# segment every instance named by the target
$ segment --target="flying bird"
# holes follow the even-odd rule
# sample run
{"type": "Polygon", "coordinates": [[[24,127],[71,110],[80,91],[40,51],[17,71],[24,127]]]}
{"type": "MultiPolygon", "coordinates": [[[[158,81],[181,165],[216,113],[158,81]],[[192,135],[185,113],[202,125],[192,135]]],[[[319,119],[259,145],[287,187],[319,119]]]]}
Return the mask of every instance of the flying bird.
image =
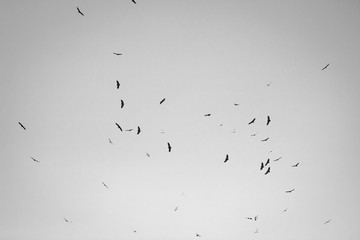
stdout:
{"type": "Polygon", "coordinates": [[[324,70],[330,65],[328,64],[321,69],[322,70],[324,70]]]}
{"type": "Polygon", "coordinates": [[[119,81],[117,79],[116,81],[117,89],[119,89],[120,85],[119,81]]]}
{"type": "Polygon", "coordinates": [[[258,217],[259,216],[255,216],[254,219],[254,221],[257,221],[258,217]]]}
{"type": "Polygon", "coordinates": [[[141,130],[139,126],[137,128],[137,135],[140,134],[141,130]]]}
{"type": "Polygon", "coordinates": [[[269,125],[269,124],[271,121],[270,117],[268,115],[267,117],[267,124],[265,125],[269,125]]]}
{"type": "Polygon", "coordinates": [[[290,193],[294,191],[296,189],[292,189],[292,190],[285,191],[285,193],[290,193]]]}
{"type": "Polygon", "coordinates": [[[278,158],[273,160],[275,163],[275,161],[279,161],[282,157],[280,157],[278,158]]]}
{"type": "Polygon", "coordinates": [[[170,153],[172,148],[169,142],[167,143],[168,147],[168,150],[170,153]]]}
{"type": "Polygon", "coordinates": [[[103,181],[102,183],[107,189],[108,187],[103,181]]]}
{"type": "Polygon", "coordinates": [[[36,159],[32,157],[30,158],[35,162],[40,163],[38,162],[41,162],[36,159]]]}
{"type": "Polygon", "coordinates": [[[70,223],[68,222],[72,222],[68,220],[69,219],[64,218],[65,222],[70,223]]]}
{"type": "Polygon", "coordinates": [[[178,206],[175,206],[177,207],[173,210],[176,211],[178,210],[178,206]]]}
{"type": "Polygon", "coordinates": [[[229,159],[229,157],[227,153],[226,155],[226,159],[225,157],[224,163],[226,163],[229,159]]]}
{"type": "Polygon", "coordinates": [[[150,154],[146,152],[146,156],[149,157],[150,157],[150,154]]]}
{"type": "Polygon", "coordinates": [[[123,131],[119,124],[117,123],[115,123],[116,125],[120,130],[121,131],[123,131]]]}
{"type": "Polygon", "coordinates": [[[165,98],[163,98],[160,102],[161,105],[165,100],[165,98]]]}
{"type": "Polygon", "coordinates": [[[196,234],[196,237],[200,237],[202,236],[197,233],[196,234]]]}
{"type": "Polygon", "coordinates": [[[299,162],[294,165],[291,166],[293,167],[298,167],[299,163],[299,162]]]}
{"type": "Polygon", "coordinates": [[[269,137],[260,141],[264,142],[270,139],[269,138],[269,137]]]}
{"type": "Polygon", "coordinates": [[[235,106],[239,106],[239,103],[234,103],[235,106]]]}
{"type": "Polygon", "coordinates": [[[108,139],[110,144],[113,144],[110,138],[108,139]]]}
{"type": "Polygon", "coordinates": [[[256,136],[257,133],[255,133],[250,136],[256,136]]]}
{"type": "Polygon", "coordinates": [[[323,223],[326,224],[327,224],[332,220],[330,219],[325,222],[323,223]]]}
{"type": "Polygon", "coordinates": [[[265,175],[268,175],[266,174],[270,173],[270,167],[268,167],[267,172],[266,170],[265,175]]]}
{"type": "Polygon", "coordinates": [[[136,4],[135,0],[132,0],[133,3],[136,4]]]}
{"type": "Polygon", "coordinates": [[[127,129],[124,131],[133,131],[132,127],[131,129],[127,129]]]}
{"type": "Polygon", "coordinates": [[[25,130],[26,130],[26,129],[22,123],[20,122],[18,122],[21,127],[25,130]]]}
{"type": "Polygon", "coordinates": [[[210,113],[203,115],[207,117],[210,116],[212,115],[210,113]]]}
{"type": "Polygon", "coordinates": [[[77,9],[78,13],[82,15],[83,16],[85,15],[80,11],[79,7],[77,7],[77,9]]]}
{"type": "Polygon", "coordinates": [[[270,159],[268,158],[266,163],[265,164],[266,167],[270,162],[270,159]]]}
{"type": "Polygon", "coordinates": [[[287,210],[287,208],[282,211],[284,212],[288,211],[287,210]]]}
{"type": "Polygon", "coordinates": [[[121,100],[121,108],[125,107],[124,106],[124,102],[125,101],[121,100]]]}
{"type": "Polygon", "coordinates": [[[121,53],[119,53],[113,52],[114,55],[119,56],[123,54],[121,53]]]}
{"type": "Polygon", "coordinates": [[[269,86],[270,86],[272,82],[271,82],[266,85],[269,86]]]}
{"type": "Polygon", "coordinates": [[[255,122],[256,118],[255,118],[249,122],[248,125],[249,125],[255,122]]]}
{"type": "Polygon", "coordinates": [[[255,229],[257,230],[253,233],[258,233],[258,229],[255,229]]]}
{"type": "Polygon", "coordinates": [[[252,217],[246,217],[246,219],[251,220],[252,220],[252,217]]]}
{"type": "Polygon", "coordinates": [[[264,167],[264,163],[262,161],[261,163],[260,172],[264,167]]]}

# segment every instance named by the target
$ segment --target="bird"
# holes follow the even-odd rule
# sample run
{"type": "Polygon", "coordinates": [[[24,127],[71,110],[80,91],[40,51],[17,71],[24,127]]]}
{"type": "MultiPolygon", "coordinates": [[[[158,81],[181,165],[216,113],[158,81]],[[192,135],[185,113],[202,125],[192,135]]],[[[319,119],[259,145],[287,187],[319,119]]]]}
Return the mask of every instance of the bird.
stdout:
{"type": "Polygon", "coordinates": [[[264,163],[262,161],[261,164],[260,170],[262,170],[264,167],[264,163]]]}
{"type": "Polygon", "coordinates": [[[266,138],[260,141],[266,142],[265,141],[269,140],[269,137],[266,138]]]}
{"type": "Polygon", "coordinates": [[[110,138],[108,139],[110,144],[113,144],[110,138]]]}
{"type": "Polygon", "coordinates": [[[40,163],[38,162],[41,162],[36,159],[32,157],[30,158],[35,162],[40,163]]]}
{"type": "Polygon", "coordinates": [[[270,159],[268,157],[266,164],[265,162],[265,166],[269,164],[270,163],[270,159]]]}
{"type": "Polygon", "coordinates": [[[207,117],[210,116],[212,115],[210,113],[203,115],[207,117]]]}
{"type": "Polygon", "coordinates": [[[121,53],[119,53],[113,52],[114,55],[119,56],[123,54],[121,53]]]}
{"type": "Polygon", "coordinates": [[[255,133],[250,136],[256,136],[257,133],[255,133]]]}
{"type": "Polygon", "coordinates": [[[131,129],[127,129],[124,131],[133,131],[132,127],[131,129]]]}
{"type": "Polygon", "coordinates": [[[272,82],[271,82],[266,85],[269,86],[270,86],[272,82]]]}
{"type": "Polygon", "coordinates": [[[327,224],[332,220],[330,219],[325,222],[323,223],[326,224],[327,224]]]}
{"type": "Polygon", "coordinates": [[[178,210],[178,206],[175,206],[177,207],[173,210],[176,211],[178,210]]]}
{"type": "Polygon", "coordinates": [[[137,233],[137,231],[135,230],[132,231],[135,233],[137,233]]]}
{"type": "Polygon", "coordinates": [[[25,130],[26,130],[26,129],[22,123],[20,122],[18,122],[21,127],[25,130]]]}
{"type": "Polygon", "coordinates": [[[282,211],[284,212],[288,211],[287,210],[287,208],[282,211]]]}
{"type": "Polygon", "coordinates": [[[172,148],[169,142],[167,143],[168,147],[168,150],[170,153],[172,148]]]}
{"type": "Polygon", "coordinates": [[[68,222],[72,222],[68,220],[69,219],[64,218],[65,222],[70,223],[68,222]]]}
{"type": "Polygon", "coordinates": [[[165,100],[167,98],[163,98],[160,102],[161,105],[165,100]]]}
{"type": "Polygon", "coordinates": [[[133,3],[136,4],[135,0],[132,0],[133,3]]]}
{"type": "Polygon", "coordinates": [[[117,79],[116,81],[117,89],[119,89],[120,85],[119,81],[117,79]]]}
{"type": "Polygon", "coordinates": [[[102,183],[107,189],[108,187],[103,181],[102,183]]]}
{"type": "Polygon", "coordinates": [[[288,190],[284,192],[286,193],[290,193],[294,191],[296,189],[291,189],[293,190],[288,190]]]}
{"type": "Polygon", "coordinates": [[[329,65],[329,62],[328,64],[321,69],[321,70],[325,70],[329,65]]]}
{"type": "Polygon", "coordinates": [[[80,11],[79,7],[77,7],[77,9],[78,13],[82,15],[83,16],[85,15],[80,11]]]}
{"type": "Polygon", "coordinates": [[[246,219],[251,220],[252,220],[252,217],[246,217],[246,219]]]}
{"type": "Polygon", "coordinates": [[[137,135],[140,134],[141,130],[139,126],[137,128],[137,135]]]}
{"type": "Polygon", "coordinates": [[[117,123],[115,123],[116,125],[120,130],[121,131],[123,131],[119,124],[117,123]]]}
{"type": "Polygon", "coordinates": [[[266,174],[270,173],[270,167],[268,167],[267,172],[266,170],[265,175],[268,175],[266,174]]]}
{"type": "Polygon", "coordinates": [[[253,233],[258,233],[258,229],[255,229],[257,230],[253,233]]]}
{"type": "Polygon", "coordinates": [[[164,134],[166,132],[163,130],[161,130],[161,134],[164,134]]]}
{"type": "Polygon", "coordinates": [[[146,152],[146,156],[149,157],[150,157],[150,154],[146,152]]]}
{"type": "Polygon", "coordinates": [[[235,106],[239,106],[239,103],[234,103],[235,106]]]}
{"type": "Polygon", "coordinates": [[[226,163],[229,159],[229,157],[227,153],[226,155],[226,159],[225,157],[224,163],[226,163]]]}
{"type": "Polygon", "coordinates": [[[125,101],[121,100],[121,108],[125,107],[124,106],[124,102],[125,101]]]}
{"type": "Polygon", "coordinates": [[[267,124],[265,125],[269,125],[269,124],[271,121],[270,117],[268,115],[267,117],[267,124]]]}
{"type": "Polygon", "coordinates": [[[298,167],[299,163],[299,162],[294,165],[291,166],[293,167],[298,167]]]}
{"type": "Polygon", "coordinates": [[[201,237],[201,235],[197,233],[196,232],[196,237],[201,237]]]}
{"type": "Polygon", "coordinates": [[[256,118],[255,118],[249,122],[248,125],[249,125],[255,122],[256,118]]]}
{"type": "Polygon", "coordinates": [[[275,163],[275,161],[279,161],[282,157],[280,157],[278,158],[273,160],[275,163]]]}
{"type": "Polygon", "coordinates": [[[259,216],[255,216],[254,219],[254,221],[257,221],[258,217],[259,216]]]}

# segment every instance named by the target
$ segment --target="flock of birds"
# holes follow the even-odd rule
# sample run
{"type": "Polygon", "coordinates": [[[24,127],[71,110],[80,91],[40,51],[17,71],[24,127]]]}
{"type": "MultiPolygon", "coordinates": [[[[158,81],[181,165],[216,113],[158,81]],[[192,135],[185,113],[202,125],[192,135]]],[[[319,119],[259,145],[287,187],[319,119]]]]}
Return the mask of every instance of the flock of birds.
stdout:
{"type": "MultiPolygon", "coordinates": [[[[267,158],[266,162],[260,162],[260,171],[266,170],[264,174],[266,175],[270,173],[270,158],[267,158]]],[[[132,128],[123,130],[119,123],[116,122],[115,124],[117,128],[121,131],[130,131],[128,132],[135,130],[132,128]]],[[[253,217],[246,217],[247,220],[256,221],[258,220],[258,215],[253,217]]],[[[171,144],[167,141],[167,148],[168,152],[171,152],[172,148],[171,144]]],[[[142,132],[140,126],[137,126],[136,134],[138,135],[142,132]]],[[[272,120],[268,115],[267,117],[266,125],[268,126],[272,120]]],[[[25,126],[21,122],[17,122],[23,130],[27,130],[25,126]]],[[[121,84],[117,79],[116,82],[116,89],[119,89],[121,84]]],[[[229,160],[229,156],[230,155],[226,154],[224,162],[226,164],[229,160]]],[[[80,15],[85,16],[83,12],[77,6],[77,10],[80,15]]],[[[257,118],[253,118],[248,124],[249,125],[254,124],[257,118]]],[[[29,157],[36,163],[40,163],[40,161],[33,157],[29,157]]],[[[121,98],[120,103],[120,107],[123,108],[125,104],[121,98]]],[[[291,193],[296,190],[293,187],[293,189],[285,191],[285,193],[291,193]]],[[[109,187],[101,180],[102,185],[109,190],[109,187]]],[[[160,101],[160,105],[165,103],[166,98],[164,98],[160,101]]],[[[66,223],[70,223],[73,222],[67,219],[68,218],[63,218],[66,223]]],[[[123,54],[118,52],[113,52],[114,55],[119,56],[123,54]]],[[[329,63],[320,70],[322,71],[329,67],[329,63]]],[[[263,142],[269,141],[269,137],[260,140],[263,142]]],[[[283,157],[281,157],[271,160],[275,162],[278,161],[283,157]]],[[[299,166],[299,162],[291,166],[295,168],[299,166]]],[[[322,224],[328,224],[332,219],[329,219],[322,224]]],[[[203,116],[210,117],[212,113],[208,113],[203,116]]],[[[200,233],[196,233],[195,237],[201,237],[200,233]]],[[[174,212],[179,210],[178,206],[175,207],[174,212]]],[[[109,137],[109,144],[114,144],[109,137]]],[[[146,156],[150,158],[150,154],[146,152],[146,156]]],[[[271,82],[266,85],[268,87],[273,83],[271,82]]],[[[238,103],[234,103],[235,107],[239,105],[238,103]]],[[[258,228],[254,233],[258,233],[259,232],[258,228]]],[[[135,4],[137,3],[134,0],[131,1],[135,4]]],[[[258,133],[255,133],[250,136],[254,136],[258,133]]],[[[133,230],[134,233],[137,233],[137,230],[133,230]]],[[[282,211],[285,212],[287,211],[287,208],[282,211]]],[[[164,131],[160,132],[164,134],[164,131]]]]}

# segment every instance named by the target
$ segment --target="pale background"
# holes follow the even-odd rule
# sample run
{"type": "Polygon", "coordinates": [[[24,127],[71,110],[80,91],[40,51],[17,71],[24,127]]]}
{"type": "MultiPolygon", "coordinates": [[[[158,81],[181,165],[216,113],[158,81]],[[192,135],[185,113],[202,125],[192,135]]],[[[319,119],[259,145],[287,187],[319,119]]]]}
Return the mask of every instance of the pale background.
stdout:
{"type": "Polygon", "coordinates": [[[138,0],[136,5],[129,0],[82,1],[34,0],[4,1],[0,2],[0,90],[0,144],[1,156],[0,179],[0,239],[61,240],[129,239],[178,240],[195,239],[198,232],[202,239],[331,240],[359,238],[360,194],[359,88],[360,74],[360,1],[292,1],[138,0]],[[270,162],[271,172],[266,176],[259,169],[261,161],[283,157],[277,162],[270,162]],[[141,134],[118,131],[115,121],[125,129],[141,127],[141,134]],[[167,141],[173,145],[173,152],[167,152],[167,141]],[[26,132],[18,125],[19,121],[26,125],[26,132]],[[267,114],[273,119],[266,127],[267,114]],[[116,90],[116,80],[120,80],[121,88],[116,90]],[[125,101],[125,107],[120,109],[120,99],[125,101]],[[259,216],[256,222],[245,218],[259,216]],[[76,6],[84,13],[84,17],[77,13],[76,6]],[[123,56],[115,56],[112,52],[122,52],[123,56]],[[247,123],[256,116],[253,126],[247,123]],[[299,168],[290,167],[299,161],[299,168]],[[330,62],[326,71],[320,69],[330,62]],[[226,153],[231,159],[224,163],[226,153]],[[30,157],[38,159],[40,163],[33,162],[30,157]],[[110,187],[105,189],[101,180],[110,187]],[[158,104],[165,96],[166,102],[158,104]],[[286,194],[293,187],[295,192],[286,194]],[[267,136],[269,141],[261,142],[267,136]]]}

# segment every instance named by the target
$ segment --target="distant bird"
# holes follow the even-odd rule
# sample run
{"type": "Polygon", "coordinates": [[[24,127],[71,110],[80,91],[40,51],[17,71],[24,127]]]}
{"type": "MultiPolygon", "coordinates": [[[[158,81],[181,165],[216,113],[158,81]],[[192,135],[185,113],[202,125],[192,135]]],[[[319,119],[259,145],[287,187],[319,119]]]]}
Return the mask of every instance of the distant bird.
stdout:
{"type": "Polygon", "coordinates": [[[150,154],[146,152],[146,156],[149,157],[150,157],[150,154]]]}
{"type": "Polygon", "coordinates": [[[141,130],[139,126],[137,128],[137,135],[140,134],[141,130]]]}
{"type": "Polygon", "coordinates": [[[168,147],[168,150],[170,153],[172,148],[169,142],[167,143],[168,147]]]}
{"type": "Polygon", "coordinates": [[[275,163],[275,161],[279,161],[282,157],[280,157],[278,158],[273,160],[275,163]]]}
{"type": "Polygon", "coordinates": [[[272,82],[271,82],[266,85],[269,86],[270,86],[272,82]]]}
{"type": "Polygon", "coordinates": [[[260,140],[263,142],[267,141],[268,139],[269,141],[269,137],[265,138],[267,139],[260,140]]]}
{"type": "Polygon", "coordinates": [[[121,100],[121,108],[125,107],[124,106],[124,102],[125,101],[121,100]]]}
{"type": "Polygon", "coordinates": [[[119,89],[120,85],[119,81],[117,79],[116,81],[117,89],[119,89]]]}
{"type": "Polygon", "coordinates": [[[270,162],[270,159],[268,158],[266,163],[265,164],[266,167],[270,162]]]}
{"type": "Polygon", "coordinates": [[[239,106],[239,103],[234,103],[235,106],[239,106]]]}
{"type": "Polygon", "coordinates": [[[77,9],[78,13],[82,15],[83,16],[85,15],[80,11],[79,7],[77,7],[77,9]]]}
{"type": "Polygon", "coordinates": [[[165,100],[165,98],[163,98],[160,102],[161,105],[165,100]]]}
{"type": "Polygon", "coordinates": [[[288,211],[287,210],[287,208],[282,211],[284,212],[288,211]]]}
{"type": "Polygon", "coordinates": [[[291,166],[293,167],[298,167],[299,163],[299,162],[294,165],[291,166]]]}
{"type": "Polygon", "coordinates": [[[177,207],[173,210],[176,211],[178,210],[178,206],[175,206],[177,207]]]}
{"type": "Polygon", "coordinates": [[[254,220],[253,219],[252,217],[246,217],[246,219],[250,220],[254,220]]]}
{"type": "Polygon", "coordinates": [[[262,161],[261,164],[260,170],[262,170],[264,167],[264,163],[262,161]]]}
{"type": "Polygon", "coordinates": [[[255,133],[250,136],[256,136],[257,133],[255,133]]]}
{"type": "Polygon", "coordinates": [[[68,222],[72,222],[68,220],[69,219],[64,218],[65,222],[70,223],[68,222]]]}
{"type": "Polygon", "coordinates": [[[25,130],[26,130],[26,129],[22,123],[20,122],[18,122],[21,127],[25,130]]]}
{"type": "Polygon", "coordinates": [[[286,193],[290,193],[294,191],[296,189],[291,189],[293,190],[288,190],[284,192],[286,193]]]}
{"type": "Polygon", "coordinates": [[[267,172],[266,170],[265,175],[268,175],[266,174],[270,173],[270,167],[268,167],[267,172]]]}
{"type": "Polygon", "coordinates": [[[269,124],[271,121],[270,117],[268,115],[267,117],[267,124],[265,125],[269,125],[269,124]]]}
{"type": "Polygon", "coordinates": [[[30,158],[35,162],[40,163],[38,162],[41,162],[36,159],[32,157],[30,158]]]}
{"type": "Polygon", "coordinates": [[[258,229],[255,229],[257,230],[253,233],[258,233],[258,229]]]}
{"type": "Polygon", "coordinates": [[[119,56],[123,54],[121,53],[119,53],[113,52],[114,55],[119,56]]]}
{"type": "Polygon", "coordinates": [[[103,181],[102,183],[107,189],[108,187],[103,181]]]}
{"type": "Polygon", "coordinates": [[[124,131],[133,131],[135,129],[130,128],[132,129],[127,129],[124,131]]]}
{"type": "Polygon", "coordinates": [[[254,221],[257,221],[258,217],[259,216],[255,216],[254,219],[254,221]]]}
{"type": "Polygon", "coordinates": [[[196,237],[200,237],[202,236],[197,233],[196,234],[196,237]]]}
{"type": "Polygon", "coordinates": [[[119,124],[117,123],[115,123],[116,125],[120,130],[121,131],[123,131],[119,124]]]}
{"type": "Polygon", "coordinates": [[[137,233],[137,231],[135,230],[132,231],[135,233],[137,233]]]}
{"type": "Polygon", "coordinates": [[[161,134],[164,134],[166,132],[163,130],[161,130],[161,134]]]}
{"type": "Polygon", "coordinates": [[[332,220],[330,219],[325,222],[323,223],[326,224],[327,224],[332,220]]]}
{"type": "Polygon", "coordinates": [[[226,159],[225,157],[224,163],[226,163],[229,159],[229,157],[227,153],[226,155],[226,159]]]}
{"type": "Polygon", "coordinates": [[[112,144],[113,144],[110,138],[109,139],[109,143],[112,144]]]}
{"type": "Polygon", "coordinates": [[[210,116],[212,115],[210,113],[203,115],[207,117],[210,116]]]}
{"type": "Polygon", "coordinates": [[[135,0],[132,0],[133,3],[136,4],[135,0]]]}
{"type": "Polygon", "coordinates": [[[324,70],[330,65],[328,64],[321,69],[322,70],[324,70]]]}
{"type": "Polygon", "coordinates": [[[255,118],[249,122],[248,125],[253,124],[255,122],[256,118],[255,118]]]}

